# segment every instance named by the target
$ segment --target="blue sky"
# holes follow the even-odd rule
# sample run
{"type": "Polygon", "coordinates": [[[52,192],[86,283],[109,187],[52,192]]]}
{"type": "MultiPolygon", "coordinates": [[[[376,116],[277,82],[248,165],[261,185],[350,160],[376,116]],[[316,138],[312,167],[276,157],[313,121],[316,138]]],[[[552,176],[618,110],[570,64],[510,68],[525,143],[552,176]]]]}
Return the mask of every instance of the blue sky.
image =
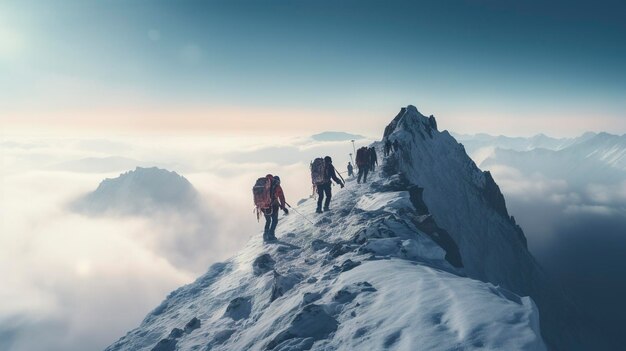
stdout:
{"type": "Polygon", "coordinates": [[[227,129],[235,131],[243,123],[263,130],[268,114],[271,124],[293,130],[343,129],[376,135],[401,106],[414,103],[424,114],[435,114],[444,128],[464,132],[573,135],[588,130],[603,130],[619,134],[626,132],[626,38],[625,3],[617,1],[584,2],[500,1],[426,1],[412,2],[342,1],[68,1],[8,1],[0,5],[0,86],[0,108],[8,112],[7,126],[78,125],[85,128],[150,128],[151,124],[200,130],[227,129]],[[224,114],[237,123],[223,123],[224,114]],[[328,117],[316,123],[317,115],[328,117]]]}

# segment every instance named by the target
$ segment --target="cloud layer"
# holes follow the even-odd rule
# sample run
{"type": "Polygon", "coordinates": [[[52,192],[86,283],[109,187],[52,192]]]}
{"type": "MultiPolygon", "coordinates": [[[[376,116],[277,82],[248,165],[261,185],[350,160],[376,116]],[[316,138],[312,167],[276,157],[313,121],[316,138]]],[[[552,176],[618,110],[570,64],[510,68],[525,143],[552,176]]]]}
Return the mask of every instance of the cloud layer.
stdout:
{"type": "Polygon", "coordinates": [[[146,313],[160,302],[167,293],[203,273],[210,264],[230,257],[253,235],[258,235],[261,227],[252,213],[251,186],[255,179],[268,173],[280,174],[288,201],[294,204],[311,193],[308,166],[309,159],[330,154],[340,170],[346,165],[353,146],[348,142],[315,142],[308,138],[247,138],[223,136],[214,138],[190,138],[58,139],[17,138],[2,141],[3,158],[0,218],[0,274],[5,281],[0,288],[0,349],[15,351],[39,349],[72,351],[99,350],[139,323],[146,313]],[[151,211],[134,215],[111,213],[95,216],[72,211],[71,204],[95,189],[104,178],[114,178],[126,170],[129,160],[136,160],[143,166],[156,165],[173,170],[187,178],[198,192],[199,200],[194,208],[183,211],[151,211]]]}
{"type": "MultiPolygon", "coordinates": [[[[509,211],[523,228],[528,240],[530,250],[554,280],[563,286],[567,295],[575,301],[585,315],[586,327],[595,331],[614,348],[620,348],[626,341],[620,326],[626,323],[626,304],[623,297],[626,293],[626,284],[623,279],[626,274],[626,260],[623,254],[626,250],[626,238],[624,230],[626,226],[626,177],[622,172],[621,181],[611,181],[607,178],[603,184],[601,174],[568,174],[564,168],[559,177],[537,171],[524,171],[522,167],[516,168],[511,165],[498,164],[497,160],[487,166],[504,193],[509,211]]],[[[534,159],[535,165],[540,165],[546,160],[534,159]]],[[[615,169],[612,174],[617,175],[619,170],[615,169]]],[[[585,161],[572,160],[578,164],[585,161]]]]}

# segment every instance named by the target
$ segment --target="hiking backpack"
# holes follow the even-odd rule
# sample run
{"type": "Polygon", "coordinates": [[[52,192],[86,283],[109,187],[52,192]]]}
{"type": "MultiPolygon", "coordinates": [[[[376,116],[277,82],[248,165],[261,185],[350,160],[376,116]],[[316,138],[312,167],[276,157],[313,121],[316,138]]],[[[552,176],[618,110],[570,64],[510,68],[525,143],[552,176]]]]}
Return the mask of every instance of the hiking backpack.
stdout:
{"type": "Polygon", "coordinates": [[[272,196],[271,192],[272,182],[272,177],[273,176],[269,175],[265,177],[258,178],[254,185],[252,190],[253,194],[253,199],[256,209],[257,219],[259,218],[260,212],[264,209],[270,208],[272,203],[272,196]]]}
{"type": "Polygon", "coordinates": [[[312,183],[315,185],[320,184],[325,182],[325,163],[323,159],[324,158],[316,158],[311,164],[310,166],[311,170],[311,175],[312,183]]]}
{"type": "Polygon", "coordinates": [[[369,159],[369,151],[366,147],[362,147],[357,150],[356,158],[356,162],[357,166],[361,167],[365,165],[369,164],[370,160],[369,159]]]}

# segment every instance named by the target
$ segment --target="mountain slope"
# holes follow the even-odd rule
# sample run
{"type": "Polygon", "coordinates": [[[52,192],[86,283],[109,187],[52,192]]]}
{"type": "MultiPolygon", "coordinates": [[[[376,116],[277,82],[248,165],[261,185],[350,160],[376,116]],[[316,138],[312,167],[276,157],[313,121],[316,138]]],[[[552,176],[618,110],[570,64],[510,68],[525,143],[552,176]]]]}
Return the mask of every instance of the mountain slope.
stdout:
{"type": "Polygon", "coordinates": [[[396,168],[412,183],[424,188],[423,199],[437,223],[447,231],[458,244],[468,276],[500,285],[522,296],[530,295],[538,305],[541,315],[542,334],[552,348],[572,350],[587,348],[579,336],[586,331],[580,330],[578,312],[565,298],[562,292],[550,282],[527,249],[524,234],[506,208],[504,198],[489,172],[482,172],[469,157],[462,146],[447,131],[437,132],[435,118],[422,116],[413,105],[402,110],[385,130],[385,137],[399,140],[402,146],[396,168]]]}
{"type": "MultiPolygon", "coordinates": [[[[405,350],[474,349],[541,350],[546,348],[539,330],[539,314],[532,300],[524,296],[530,293],[545,302],[553,297],[547,290],[536,265],[526,249],[524,236],[507,212],[502,195],[488,173],[481,172],[447,132],[437,132],[435,119],[422,116],[412,105],[400,113],[386,129],[384,136],[401,141],[401,151],[385,159],[368,184],[358,185],[351,179],[344,190],[335,190],[331,212],[314,216],[314,199],[306,200],[295,209],[309,218],[313,223],[295,213],[281,219],[277,231],[280,242],[264,245],[258,235],[234,258],[212,267],[209,272],[195,282],[174,292],[136,328],[106,350],[331,350],[376,349],[405,350]]],[[[562,341],[553,321],[548,317],[550,344],[558,344],[562,341]]]]}

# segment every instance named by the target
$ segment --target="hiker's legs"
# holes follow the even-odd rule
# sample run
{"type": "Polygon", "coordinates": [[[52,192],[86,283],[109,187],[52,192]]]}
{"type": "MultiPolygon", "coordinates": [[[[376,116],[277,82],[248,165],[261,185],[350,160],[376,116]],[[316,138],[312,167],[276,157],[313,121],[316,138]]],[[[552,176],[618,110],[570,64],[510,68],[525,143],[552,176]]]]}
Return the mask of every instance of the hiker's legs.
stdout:
{"type": "Polygon", "coordinates": [[[363,171],[363,167],[359,167],[358,174],[357,183],[360,183],[362,177],[363,171]]]}
{"type": "Polygon", "coordinates": [[[363,172],[363,182],[365,183],[367,182],[367,178],[368,172],[369,171],[368,168],[365,168],[363,172]]]}
{"type": "Polygon", "coordinates": [[[318,185],[317,186],[317,192],[318,196],[317,207],[317,212],[320,212],[322,208],[322,204],[324,197],[324,188],[323,190],[324,185],[322,184],[318,185]]]}
{"type": "Polygon", "coordinates": [[[264,216],[266,221],[265,224],[263,236],[263,240],[266,241],[268,240],[268,236],[272,222],[272,216],[267,214],[264,211],[264,216]]]}
{"type": "Polygon", "coordinates": [[[278,208],[273,208],[273,211],[271,217],[271,223],[268,234],[268,239],[271,240],[276,239],[275,234],[275,230],[277,226],[278,219],[278,215],[279,213],[278,208]]]}
{"type": "Polygon", "coordinates": [[[329,210],[329,206],[331,199],[332,195],[331,190],[331,185],[329,182],[324,188],[324,192],[326,196],[326,197],[324,205],[324,210],[329,210]]]}

